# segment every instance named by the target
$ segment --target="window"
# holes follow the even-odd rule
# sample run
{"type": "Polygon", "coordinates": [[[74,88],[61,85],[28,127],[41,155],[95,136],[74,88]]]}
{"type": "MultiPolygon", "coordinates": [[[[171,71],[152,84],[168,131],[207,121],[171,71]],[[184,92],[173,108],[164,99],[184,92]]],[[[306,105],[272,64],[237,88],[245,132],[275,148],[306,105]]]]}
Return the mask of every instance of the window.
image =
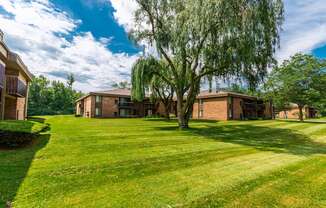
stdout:
{"type": "Polygon", "coordinates": [[[96,98],[96,103],[100,103],[102,99],[100,98],[102,97],[97,95],[96,98]]]}
{"type": "Polygon", "coordinates": [[[115,104],[118,104],[118,100],[116,98],[115,100],[115,104]]]}
{"type": "Polygon", "coordinates": [[[96,116],[100,116],[101,115],[101,111],[100,108],[96,107],[95,110],[95,114],[96,116]]]}
{"type": "Polygon", "coordinates": [[[228,106],[229,104],[228,111],[228,117],[231,119],[233,119],[233,99],[234,98],[230,97],[228,99],[228,106]]]}
{"type": "Polygon", "coordinates": [[[203,118],[204,114],[204,100],[203,99],[199,99],[199,109],[198,116],[199,118],[203,118]]]}
{"type": "Polygon", "coordinates": [[[200,109],[199,114],[199,118],[202,118],[203,117],[203,113],[204,113],[203,109],[200,109]]]}

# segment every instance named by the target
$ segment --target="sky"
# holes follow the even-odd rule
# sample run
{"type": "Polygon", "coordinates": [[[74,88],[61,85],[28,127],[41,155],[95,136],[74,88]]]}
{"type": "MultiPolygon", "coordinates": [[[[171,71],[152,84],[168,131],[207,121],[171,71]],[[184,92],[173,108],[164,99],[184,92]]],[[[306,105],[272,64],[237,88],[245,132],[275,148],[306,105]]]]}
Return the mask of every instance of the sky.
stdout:
{"type": "MultiPolygon", "coordinates": [[[[43,75],[52,80],[59,80],[64,81],[68,73],[73,73],[76,79],[75,88],[84,92],[109,89],[114,82],[129,81],[131,68],[133,64],[141,54],[142,50],[128,39],[128,33],[133,27],[133,13],[138,5],[132,0],[9,0],[0,0],[0,28],[5,34],[5,41],[12,51],[17,52],[34,75],[43,75]]],[[[285,20],[282,31],[280,48],[276,53],[276,58],[280,62],[299,52],[310,53],[320,58],[326,58],[326,0],[284,0],[285,8],[285,20]]]]}

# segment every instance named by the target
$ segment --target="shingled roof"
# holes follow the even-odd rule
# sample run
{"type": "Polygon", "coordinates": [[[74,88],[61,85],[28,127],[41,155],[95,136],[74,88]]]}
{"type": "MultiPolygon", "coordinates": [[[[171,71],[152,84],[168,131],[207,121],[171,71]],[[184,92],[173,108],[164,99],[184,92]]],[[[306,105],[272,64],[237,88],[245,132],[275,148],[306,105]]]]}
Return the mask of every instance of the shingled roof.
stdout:
{"type": "Polygon", "coordinates": [[[226,91],[214,91],[210,92],[209,90],[204,90],[206,91],[202,91],[197,97],[198,99],[207,98],[225,97],[230,97],[228,96],[235,97],[245,98],[252,99],[257,99],[257,97],[244,94],[232,92],[226,91]]]}

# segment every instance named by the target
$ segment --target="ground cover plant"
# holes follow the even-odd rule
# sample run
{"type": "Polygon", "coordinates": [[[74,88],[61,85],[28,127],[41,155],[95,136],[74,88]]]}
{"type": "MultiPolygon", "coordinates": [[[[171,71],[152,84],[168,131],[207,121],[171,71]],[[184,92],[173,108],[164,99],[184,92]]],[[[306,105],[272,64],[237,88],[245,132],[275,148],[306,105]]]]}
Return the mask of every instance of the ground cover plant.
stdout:
{"type": "Polygon", "coordinates": [[[51,130],[36,141],[34,145],[21,149],[0,151],[0,208],[7,203],[14,207],[326,207],[326,122],[275,121],[271,120],[217,122],[213,121],[191,121],[189,130],[180,131],[175,120],[168,121],[157,119],[98,119],[76,118],[72,116],[55,116],[46,118],[45,122],[50,124],[51,130]]]}
{"type": "Polygon", "coordinates": [[[40,132],[49,127],[48,126],[48,125],[38,121],[34,121],[30,120],[28,121],[0,121],[0,147],[2,146],[9,147],[22,145],[32,141],[32,139],[38,136],[40,132]]]}

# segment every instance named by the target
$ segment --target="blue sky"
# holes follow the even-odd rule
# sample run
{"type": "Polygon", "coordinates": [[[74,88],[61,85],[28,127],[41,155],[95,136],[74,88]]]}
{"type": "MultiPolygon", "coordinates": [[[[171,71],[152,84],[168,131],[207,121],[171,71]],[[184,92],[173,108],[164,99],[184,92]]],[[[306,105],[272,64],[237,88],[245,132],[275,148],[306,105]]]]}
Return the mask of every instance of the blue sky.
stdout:
{"type": "MultiPolygon", "coordinates": [[[[0,28],[4,31],[7,45],[14,51],[19,53],[30,70],[37,75],[41,74],[53,79],[63,80],[69,72],[75,73],[77,81],[75,87],[85,92],[110,88],[112,83],[124,80],[129,80],[131,67],[135,60],[140,56],[141,50],[128,40],[128,32],[133,28],[133,13],[137,5],[133,0],[5,0],[0,0],[0,28]]],[[[322,58],[326,57],[326,12],[326,5],[324,0],[285,0],[285,20],[281,37],[281,47],[275,55],[280,62],[298,52],[310,53],[322,58]]]]}
{"type": "Polygon", "coordinates": [[[79,19],[83,22],[79,26],[75,32],[77,33],[91,31],[94,37],[98,39],[105,37],[106,38],[111,39],[108,49],[115,53],[119,53],[124,52],[130,54],[135,54],[139,52],[138,48],[128,40],[128,36],[126,32],[122,26],[118,24],[114,17],[113,13],[115,11],[110,2],[105,2],[88,0],[52,0],[56,7],[64,11],[68,12],[71,17],[77,19],[79,19]]]}

